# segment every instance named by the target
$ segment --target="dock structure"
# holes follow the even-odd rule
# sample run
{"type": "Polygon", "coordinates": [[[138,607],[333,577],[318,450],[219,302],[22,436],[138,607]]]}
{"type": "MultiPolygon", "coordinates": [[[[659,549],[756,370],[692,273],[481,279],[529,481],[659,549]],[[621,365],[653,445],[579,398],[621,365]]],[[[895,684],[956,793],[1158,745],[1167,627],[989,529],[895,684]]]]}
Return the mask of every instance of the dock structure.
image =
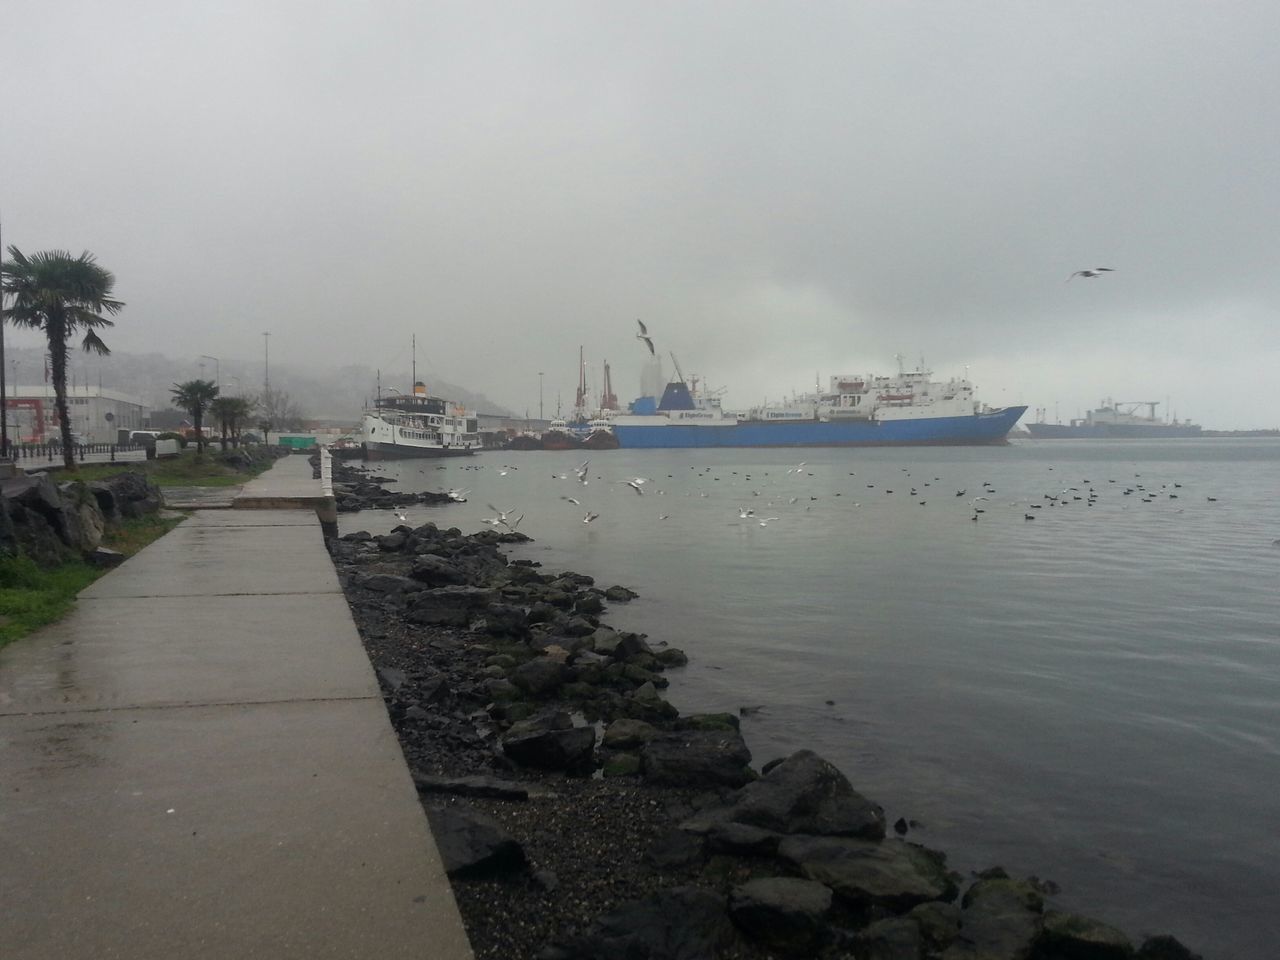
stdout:
{"type": "Polygon", "coordinates": [[[284,458],[239,493],[253,509],[199,509],[183,524],[86,589],[69,617],[0,651],[0,950],[8,960],[146,958],[471,958],[471,950],[442,864],[321,535],[324,492],[304,457],[284,458]]]}

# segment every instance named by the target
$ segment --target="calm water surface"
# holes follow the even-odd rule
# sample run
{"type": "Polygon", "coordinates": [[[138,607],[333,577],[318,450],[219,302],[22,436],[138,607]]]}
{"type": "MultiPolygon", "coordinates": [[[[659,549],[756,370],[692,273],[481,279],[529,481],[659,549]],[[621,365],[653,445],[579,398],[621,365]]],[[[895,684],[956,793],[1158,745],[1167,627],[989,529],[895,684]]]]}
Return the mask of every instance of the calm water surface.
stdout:
{"type": "MultiPolygon", "coordinates": [[[[686,649],[692,664],[670,674],[669,698],[685,712],[763,707],[742,722],[757,762],[810,746],[842,768],[857,788],[884,805],[889,816],[920,820],[912,839],[943,849],[962,872],[995,864],[1060,883],[1060,904],[1113,922],[1133,935],[1171,931],[1212,960],[1274,957],[1280,923],[1280,442],[1207,440],[1128,442],[1026,441],[999,448],[714,451],[498,452],[463,461],[377,464],[402,490],[470,487],[468,504],[413,510],[409,519],[478,530],[490,504],[527,514],[520,528],[537,541],[514,554],[636,588],[642,599],[610,608],[610,622],[686,649]],[[557,478],[590,455],[590,484],[557,478]],[[646,476],[643,497],[615,481],[646,476]],[[777,520],[738,519],[740,507],[777,520]],[[593,524],[581,523],[586,507],[601,515],[593,524]]],[[[344,517],[344,529],[386,530],[396,522],[388,513],[344,517]]]]}

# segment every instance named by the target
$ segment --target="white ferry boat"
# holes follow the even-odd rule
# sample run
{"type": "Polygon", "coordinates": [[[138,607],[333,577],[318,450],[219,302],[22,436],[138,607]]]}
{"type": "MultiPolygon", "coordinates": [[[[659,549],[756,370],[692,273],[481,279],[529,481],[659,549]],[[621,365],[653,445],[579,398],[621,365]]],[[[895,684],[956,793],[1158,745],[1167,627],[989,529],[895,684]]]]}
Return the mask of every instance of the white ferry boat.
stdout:
{"type": "Polygon", "coordinates": [[[476,413],[445,399],[428,395],[424,383],[415,380],[412,394],[395,394],[378,398],[373,409],[364,411],[361,423],[360,438],[366,459],[372,460],[461,456],[470,455],[482,447],[476,413]]]}

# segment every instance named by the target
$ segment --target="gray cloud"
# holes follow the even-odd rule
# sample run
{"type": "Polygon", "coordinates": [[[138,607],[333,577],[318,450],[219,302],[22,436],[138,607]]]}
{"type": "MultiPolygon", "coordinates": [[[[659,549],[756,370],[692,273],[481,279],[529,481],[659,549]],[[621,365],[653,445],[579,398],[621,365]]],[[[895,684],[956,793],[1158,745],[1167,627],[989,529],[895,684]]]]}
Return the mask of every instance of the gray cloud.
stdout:
{"type": "Polygon", "coordinates": [[[5,57],[0,194],[7,244],[93,250],[116,275],[127,306],[110,341],[117,349],[256,357],[269,328],[273,352],[310,366],[404,366],[410,332],[418,333],[422,365],[519,410],[537,402],[537,370],[547,371],[547,392],[572,396],[579,343],[593,362],[609,357],[621,395],[635,393],[640,357],[631,324],[643,316],[663,346],[743,405],[840,370],[876,370],[922,354],[942,374],[970,369],[984,399],[1078,412],[1103,397],[1164,400],[1211,427],[1280,425],[1276,340],[1280,135],[1275,4],[1051,3],[350,4],[19,2],[9,4],[7,21],[21,24],[5,57]],[[1070,271],[1103,263],[1118,269],[1104,279],[1063,283],[1070,271]]]}

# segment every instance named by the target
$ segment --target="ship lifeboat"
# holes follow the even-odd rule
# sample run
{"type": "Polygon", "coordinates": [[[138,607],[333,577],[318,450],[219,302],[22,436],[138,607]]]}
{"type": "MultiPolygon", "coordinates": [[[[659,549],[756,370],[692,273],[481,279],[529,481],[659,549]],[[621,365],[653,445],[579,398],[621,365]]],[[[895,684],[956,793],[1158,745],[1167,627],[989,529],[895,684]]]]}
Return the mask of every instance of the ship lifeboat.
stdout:
{"type": "Polygon", "coordinates": [[[905,394],[883,394],[878,397],[878,400],[883,403],[891,403],[904,404],[911,403],[914,399],[914,395],[910,393],[905,394]]]}

